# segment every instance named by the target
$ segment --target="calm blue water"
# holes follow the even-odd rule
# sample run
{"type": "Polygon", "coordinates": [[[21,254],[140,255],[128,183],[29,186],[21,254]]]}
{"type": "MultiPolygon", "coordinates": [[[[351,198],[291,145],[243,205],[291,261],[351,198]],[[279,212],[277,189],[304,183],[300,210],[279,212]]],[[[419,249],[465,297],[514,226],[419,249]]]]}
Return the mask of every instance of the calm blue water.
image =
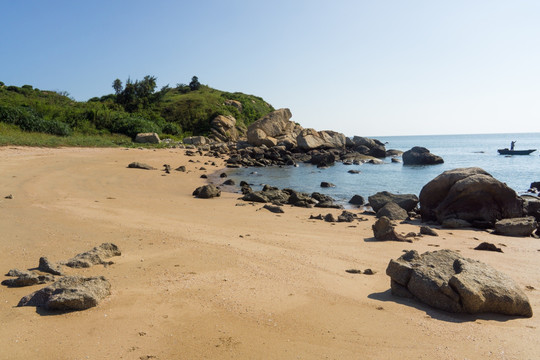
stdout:
{"type": "Polygon", "coordinates": [[[512,140],[517,141],[516,149],[540,149],[540,133],[524,133],[520,134],[449,135],[374,137],[386,143],[386,149],[408,150],[414,146],[423,146],[444,159],[444,164],[428,166],[405,166],[401,163],[391,163],[390,158],[385,159],[382,165],[365,164],[359,165],[345,165],[338,163],[327,169],[317,169],[314,165],[301,164],[297,167],[242,168],[229,171],[229,177],[238,182],[242,180],[252,184],[256,191],[261,184],[267,184],[281,188],[289,188],[309,193],[317,191],[329,195],[342,202],[346,202],[356,193],[366,198],[380,191],[388,191],[394,193],[412,193],[418,195],[423,186],[439,174],[446,170],[464,167],[481,167],[499,180],[505,183],[519,193],[525,192],[533,181],[540,181],[540,152],[536,151],[530,155],[506,157],[498,154],[496,149],[509,147],[512,140]],[[320,188],[321,180],[335,183],[336,188],[320,188]],[[361,174],[348,174],[351,169],[361,170],[361,174]]]}

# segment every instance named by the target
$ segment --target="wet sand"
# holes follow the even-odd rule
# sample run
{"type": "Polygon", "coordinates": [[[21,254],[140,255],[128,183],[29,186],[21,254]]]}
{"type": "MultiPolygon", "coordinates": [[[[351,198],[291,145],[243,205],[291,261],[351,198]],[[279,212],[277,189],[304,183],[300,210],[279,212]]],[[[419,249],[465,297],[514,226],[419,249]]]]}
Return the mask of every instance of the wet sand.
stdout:
{"type": "MultiPolygon", "coordinates": [[[[373,241],[371,227],[375,217],[363,215],[368,221],[332,224],[307,218],[311,215],[342,212],[337,210],[284,207],[286,213],[278,215],[238,200],[239,194],[227,193],[216,199],[195,199],[190,193],[205,182],[199,176],[224,168],[222,159],[185,156],[181,149],[140,150],[136,149],[55,149],[0,147],[0,270],[35,268],[41,255],[57,263],[107,241],[118,245],[123,254],[108,268],[99,265],[86,269],[66,269],[69,274],[104,275],[112,284],[112,294],[96,307],[78,312],[51,314],[32,307],[15,307],[20,299],[43,285],[21,288],[0,287],[0,359],[394,359],[540,359],[540,318],[518,318],[489,314],[477,315],[449,314],[410,300],[390,295],[390,281],[384,271],[390,259],[399,257],[406,248],[423,252],[446,248],[460,251],[464,256],[480,260],[511,276],[525,291],[536,314],[540,305],[540,240],[529,238],[510,238],[473,230],[438,230],[440,237],[424,236],[410,243],[373,241]],[[127,169],[129,163],[135,161],[147,163],[161,170],[163,164],[187,166],[187,173],[127,169]],[[472,250],[482,241],[504,244],[502,253],[472,250]],[[375,275],[349,274],[345,269],[373,269],[375,275]],[[203,165],[214,160],[217,166],[203,165]]],[[[398,232],[418,231],[418,225],[404,224],[398,226],[398,232]]]]}

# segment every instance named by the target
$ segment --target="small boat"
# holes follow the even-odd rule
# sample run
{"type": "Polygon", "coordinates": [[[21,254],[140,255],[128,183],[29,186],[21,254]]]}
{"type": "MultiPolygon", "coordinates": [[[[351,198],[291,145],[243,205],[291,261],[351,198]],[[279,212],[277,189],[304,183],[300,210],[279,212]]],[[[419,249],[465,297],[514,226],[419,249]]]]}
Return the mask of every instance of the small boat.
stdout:
{"type": "Polygon", "coordinates": [[[536,149],[518,150],[513,150],[506,148],[504,149],[498,149],[498,153],[501,155],[528,155],[535,151],[536,151],[536,149]]]}

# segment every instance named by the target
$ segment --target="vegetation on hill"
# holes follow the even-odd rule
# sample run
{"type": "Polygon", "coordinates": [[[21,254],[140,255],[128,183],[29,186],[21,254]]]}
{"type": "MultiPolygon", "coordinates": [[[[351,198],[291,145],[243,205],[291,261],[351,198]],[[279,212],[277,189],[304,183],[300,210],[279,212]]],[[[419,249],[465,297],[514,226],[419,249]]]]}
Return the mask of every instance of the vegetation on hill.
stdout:
{"type": "MultiPolygon", "coordinates": [[[[265,102],[262,98],[237,92],[231,93],[218,90],[201,84],[195,75],[189,84],[178,84],[174,89],[166,85],[157,91],[156,78],[152,76],[147,76],[140,80],[127,80],[124,85],[119,78],[112,83],[114,93],[99,97],[95,97],[85,102],[74,101],[66,92],[45,91],[34,88],[30,85],[18,86],[7,86],[0,81],[0,144],[12,143],[17,133],[32,133],[47,134],[59,137],[70,137],[78,139],[87,138],[107,138],[106,144],[116,143],[124,145],[127,140],[122,135],[133,139],[138,132],[155,132],[161,135],[178,139],[191,135],[205,135],[209,133],[211,120],[218,115],[233,115],[237,120],[237,127],[244,128],[261,117],[274,110],[272,106],[265,102]],[[9,132],[11,140],[6,140],[9,132]]],[[[61,144],[71,143],[65,140],[57,142],[61,144]]]]}

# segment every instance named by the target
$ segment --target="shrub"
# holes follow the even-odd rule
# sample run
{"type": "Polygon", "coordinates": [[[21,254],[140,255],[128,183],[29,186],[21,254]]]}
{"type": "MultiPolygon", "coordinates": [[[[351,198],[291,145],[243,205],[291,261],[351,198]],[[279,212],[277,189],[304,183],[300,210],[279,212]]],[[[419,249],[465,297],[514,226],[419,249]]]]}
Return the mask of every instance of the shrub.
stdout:
{"type": "Polygon", "coordinates": [[[138,133],[142,133],[153,132],[160,133],[161,129],[154,123],[150,121],[140,117],[127,117],[116,120],[112,125],[111,130],[112,132],[126,135],[134,139],[138,133]]]}
{"type": "Polygon", "coordinates": [[[172,135],[179,135],[182,131],[182,130],[180,126],[174,123],[169,122],[165,124],[162,129],[162,133],[172,135]]]}
{"type": "Polygon", "coordinates": [[[40,117],[30,109],[20,107],[16,108],[4,106],[0,106],[0,121],[16,125],[23,131],[48,133],[49,134],[61,136],[67,136],[71,134],[71,128],[66,124],[60,121],[54,120],[46,120],[40,117]]]}

